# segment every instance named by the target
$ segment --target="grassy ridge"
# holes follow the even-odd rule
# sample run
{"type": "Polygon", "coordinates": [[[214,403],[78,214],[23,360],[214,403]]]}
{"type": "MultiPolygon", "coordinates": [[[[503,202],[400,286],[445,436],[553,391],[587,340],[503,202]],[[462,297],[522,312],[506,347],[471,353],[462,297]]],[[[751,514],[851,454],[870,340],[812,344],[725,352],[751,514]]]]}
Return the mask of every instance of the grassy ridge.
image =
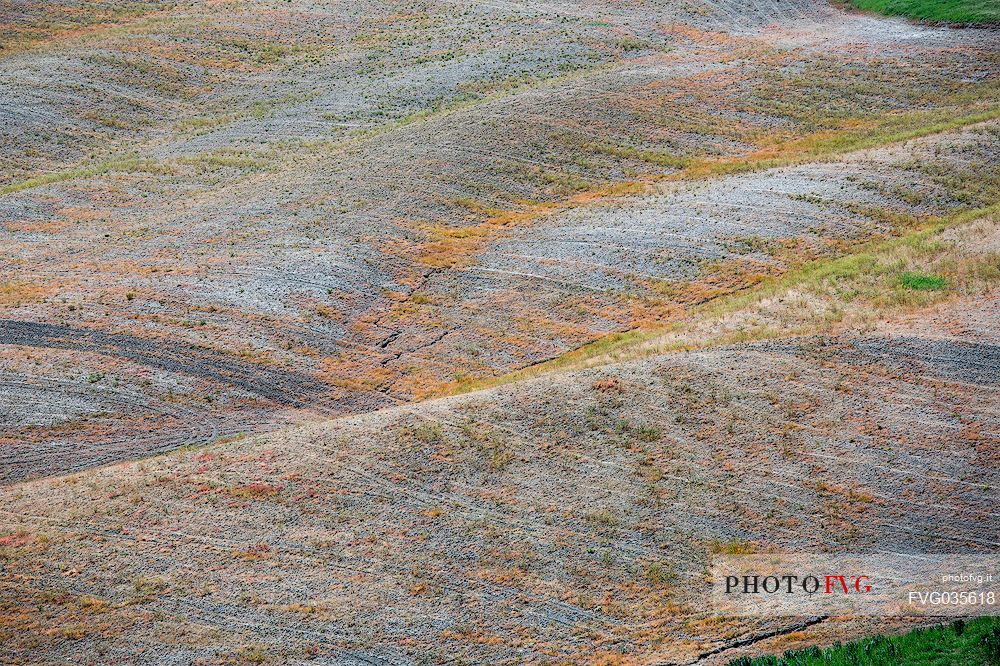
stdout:
{"type": "Polygon", "coordinates": [[[850,320],[856,325],[916,308],[927,307],[951,295],[979,293],[1000,282],[1000,265],[993,254],[965,258],[962,250],[941,240],[941,233],[949,229],[968,229],[974,237],[976,221],[988,229],[1000,212],[1000,203],[964,211],[942,218],[933,218],[901,236],[875,240],[855,246],[846,255],[812,260],[779,276],[770,277],[751,289],[721,296],[693,309],[687,318],[666,328],[613,333],[557,357],[502,376],[468,381],[452,387],[450,393],[465,393],[528,379],[556,371],[570,371],[610,362],[626,361],[662,353],[796,335],[818,335],[850,320]],[[763,301],[799,291],[824,301],[828,309],[799,313],[780,328],[747,328],[742,326],[701,337],[696,344],[683,337],[684,329],[705,321],[719,321],[736,312],[755,310],[763,301]]]}
{"type": "Polygon", "coordinates": [[[964,24],[983,24],[1000,23],[1000,4],[995,0],[850,0],[851,4],[859,9],[877,12],[888,15],[901,16],[928,21],[964,24]]]}
{"type": "Polygon", "coordinates": [[[10,194],[33,188],[61,182],[85,178],[90,178],[110,173],[122,173],[137,172],[161,174],[168,174],[173,172],[168,167],[147,159],[133,158],[120,158],[103,161],[92,165],[44,174],[25,180],[0,187],[0,195],[10,194]]]}
{"type": "Polygon", "coordinates": [[[1000,664],[1000,617],[984,617],[968,621],[957,620],[951,624],[928,628],[920,628],[899,636],[878,636],[822,649],[814,648],[786,652],[782,656],[744,657],[730,662],[730,666],[892,666],[900,665],[915,666],[975,666],[1000,664]]]}
{"type": "Polygon", "coordinates": [[[863,121],[855,121],[845,128],[820,132],[760,149],[750,155],[692,161],[684,170],[670,175],[667,179],[693,179],[760,171],[773,168],[795,165],[835,157],[849,152],[889,145],[954,130],[1000,118],[1000,109],[996,108],[997,96],[1000,92],[993,83],[977,87],[973,94],[980,94],[987,108],[971,110],[980,104],[970,96],[963,95],[954,100],[958,105],[935,109],[883,114],[863,121]]]}

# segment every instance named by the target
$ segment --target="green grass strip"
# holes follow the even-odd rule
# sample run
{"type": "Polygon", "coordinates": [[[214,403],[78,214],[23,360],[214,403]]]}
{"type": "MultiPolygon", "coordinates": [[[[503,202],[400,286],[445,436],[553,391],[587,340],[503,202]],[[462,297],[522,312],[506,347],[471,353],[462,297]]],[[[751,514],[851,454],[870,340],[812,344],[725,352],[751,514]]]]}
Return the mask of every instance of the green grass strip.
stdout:
{"type": "Polygon", "coordinates": [[[1000,3],[995,0],[850,0],[851,4],[860,9],[893,16],[901,16],[925,21],[971,25],[1000,24],[1000,3]]]}
{"type": "Polygon", "coordinates": [[[97,176],[113,172],[138,172],[164,174],[169,174],[173,171],[168,167],[148,159],[132,158],[105,161],[91,165],[41,175],[0,187],[0,195],[10,194],[33,188],[66,181],[97,176]]]}
{"type": "Polygon", "coordinates": [[[1000,665],[1000,617],[983,617],[971,620],[956,620],[949,624],[926,628],[919,628],[898,636],[876,636],[823,648],[789,651],[780,656],[745,657],[728,662],[730,666],[970,666],[1000,665]]]}

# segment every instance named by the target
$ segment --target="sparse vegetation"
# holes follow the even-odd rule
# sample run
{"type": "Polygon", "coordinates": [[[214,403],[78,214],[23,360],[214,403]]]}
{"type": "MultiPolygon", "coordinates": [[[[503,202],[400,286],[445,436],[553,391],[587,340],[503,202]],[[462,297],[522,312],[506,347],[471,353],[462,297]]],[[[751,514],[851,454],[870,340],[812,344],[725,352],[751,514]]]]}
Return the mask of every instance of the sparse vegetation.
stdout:
{"type": "Polygon", "coordinates": [[[711,543],[709,549],[712,553],[728,555],[746,555],[753,554],[759,551],[759,546],[755,543],[744,540],[736,539],[718,540],[711,543]]]}
{"type": "MultiPolygon", "coordinates": [[[[706,568],[714,554],[898,549],[916,554],[1000,542],[993,508],[997,327],[1000,62],[992,32],[911,25],[814,0],[761,3],[558,3],[409,0],[344,4],[274,0],[47,0],[0,7],[0,148],[0,478],[5,499],[0,516],[0,662],[287,664],[301,661],[436,664],[698,662],[706,649],[754,642],[768,621],[708,616],[706,568]],[[527,379],[532,381],[420,405],[427,396],[527,379]]],[[[769,638],[784,647],[858,638],[874,623],[829,619],[769,638]]],[[[877,629],[901,632],[910,622],[881,618],[877,629]]]]}
{"type": "Polygon", "coordinates": [[[34,177],[0,187],[0,195],[12,194],[28,189],[76,179],[88,178],[116,172],[127,173],[132,172],[169,175],[173,172],[169,167],[147,159],[135,158],[124,158],[99,162],[91,166],[80,167],[34,177]]]}
{"type": "Polygon", "coordinates": [[[783,335],[818,334],[849,327],[865,328],[870,322],[913,308],[926,307],[954,293],[978,295],[1000,283],[1000,258],[995,252],[970,253],[965,243],[973,246],[983,234],[990,234],[1000,208],[993,206],[927,222],[901,237],[857,246],[845,256],[809,262],[779,278],[764,280],[750,290],[713,301],[693,311],[687,320],[675,323],[670,329],[637,331],[609,335],[551,361],[510,375],[460,386],[460,391],[499,385],[550,372],[585,367],[684,349],[769,339],[783,335]],[[763,314],[773,309],[781,310],[778,321],[762,317],[750,328],[742,317],[729,326],[721,323],[736,312],[753,312],[756,308],[763,314]],[[950,228],[968,240],[943,242],[938,239],[950,228]],[[706,329],[713,331],[709,336],[700,332],[706,329]]]}
{"type": "Polygon", "coordinates": [[[436,423],[423,423],[416,427],[413,432],[415,439],[425,444],[441,444],[444,440],[444,435],[440,424],[436,423]]]}
{"type": "Polygon", "coordinates": [[[595,525],[606,527],[614,527],[620,524],[620,519],[609,509],[605,508],[587,512],[584,517],[587,521],[595,525]]]}

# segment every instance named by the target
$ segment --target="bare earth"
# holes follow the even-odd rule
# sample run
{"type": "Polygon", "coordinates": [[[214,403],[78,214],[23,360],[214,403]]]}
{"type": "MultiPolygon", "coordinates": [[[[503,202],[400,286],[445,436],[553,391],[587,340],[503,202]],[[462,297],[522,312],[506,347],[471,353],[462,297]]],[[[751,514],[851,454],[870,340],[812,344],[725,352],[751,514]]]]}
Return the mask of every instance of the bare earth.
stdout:
{"type": "MultiPolygon", "coordinates": [[[[1000,291],[964,294],[859,327],[651,356],[440,399],[455,386],[543,362],[610,333],[686,321],[697,306],[871,239],[897,236],[921,221],[996,204],[1000,195],[999,42],[996,31],[925,26],[845,12],[822,1],[470,2],[463,0],[57,2],[0,4],[0,664],[704,664],[906,627],[903,620],[812,618],[749,621],[711,617],[704,600],[708,559],[717,551],[996,552],[1000,546],[1000,291]],[[881,145],[777,159],[794,147],[913,117],[931,129],[881,145]],[[750,168],[698,170],[725,161],[750,168]]],[[[971,235],[948,231],[960,255],[995,264],[1000,253],[995,215],[971,235]]],[[[763,310],[738,312],[691,330],[689,343],[767,316],[763,310]]]]}

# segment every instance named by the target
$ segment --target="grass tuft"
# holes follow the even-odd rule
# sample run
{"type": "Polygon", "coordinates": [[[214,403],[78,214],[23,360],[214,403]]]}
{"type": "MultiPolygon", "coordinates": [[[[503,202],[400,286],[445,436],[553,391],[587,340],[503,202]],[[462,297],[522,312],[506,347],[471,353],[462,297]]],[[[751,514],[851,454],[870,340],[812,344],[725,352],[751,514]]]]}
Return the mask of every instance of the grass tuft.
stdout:
{"type": "Polygon", "coordinates": [[[947,280],[941,276],[910,272],[905,272],[900,275],[900,282],[902,286],[908,289],[926,291],[942,290],[947,288],[947,280]]]}

